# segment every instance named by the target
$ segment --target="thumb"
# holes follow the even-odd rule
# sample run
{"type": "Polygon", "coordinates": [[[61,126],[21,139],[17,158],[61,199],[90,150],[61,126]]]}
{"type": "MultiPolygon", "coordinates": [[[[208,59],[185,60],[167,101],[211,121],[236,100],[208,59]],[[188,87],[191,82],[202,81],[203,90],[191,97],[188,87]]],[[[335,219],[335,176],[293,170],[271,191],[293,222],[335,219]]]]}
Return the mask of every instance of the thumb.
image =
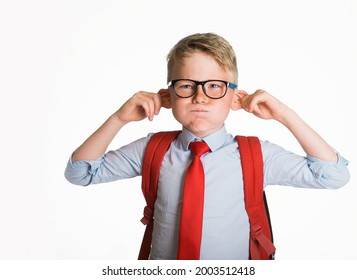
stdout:
{"type": "Polygon", "coordinates": [[[246,91],[242,90],[236,90],[234,94],[234,97],[233,102],[231,108],[234,110],[244,109],[244,102],[247,96],[249,96],[249,95],[246,91]]]}
{"type": "Polygon", "coordinates": [[[249,95],[246,91],[242,90],[237,90],[237,93],[240,99],[242,99],[244,97],[249,95]]]}

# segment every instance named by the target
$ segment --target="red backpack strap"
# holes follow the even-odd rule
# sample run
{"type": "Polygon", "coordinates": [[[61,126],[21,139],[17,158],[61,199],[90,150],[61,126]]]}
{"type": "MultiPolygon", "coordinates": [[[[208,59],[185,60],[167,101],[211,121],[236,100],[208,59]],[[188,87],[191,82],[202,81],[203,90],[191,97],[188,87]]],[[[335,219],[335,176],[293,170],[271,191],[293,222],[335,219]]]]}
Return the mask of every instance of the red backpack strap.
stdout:
{"type": "Polygon", "coordinates": [[[243,136],[235,136],[239,146],[239,150],[241,158],[242,169],[244,185],[245,207],[250,221],[250,241],[249,245],[250,255],[250,259],[272,259],[274,256],[275,248],[273,242],[270,220],[263,187],[264,174],[263,171],[263,160],[260,142],[258,138],[251,136],[247,137],[243,136]]]}
{"type": "Polygon", "coordinates": [[[158,132],[152,136],[147,145],[143,160],[142,171],[142,190],[147,204],[144,209],[144,216],[141,221],[146,227],[140,250],[138,260],[144,260],[149,258],[152,239],[154,205],[156,200],[159,175],[162,161],[171,143],[181,131],[167,131],[165,132],[158,132]]]}

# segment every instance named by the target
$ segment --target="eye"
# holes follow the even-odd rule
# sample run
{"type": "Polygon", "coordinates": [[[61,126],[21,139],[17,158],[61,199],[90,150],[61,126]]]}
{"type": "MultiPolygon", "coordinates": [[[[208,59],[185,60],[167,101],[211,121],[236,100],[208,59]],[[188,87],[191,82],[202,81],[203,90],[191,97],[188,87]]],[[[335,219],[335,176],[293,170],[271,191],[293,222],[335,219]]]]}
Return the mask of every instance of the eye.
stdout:
{"type": "Polygon", "coordinates": [[[195,88],[195,83],[192,82],[187,80],[181,80],[176,82],[175,86],[177,89],[186,90],[190,90],[195,88]]]}
{"type": "Polygon", "coordinates": [[[209,89],[220,89],[224,87],[224,83],[223,83],[219,81],[211,81],[207,83],[206,87],[209,89]]]}
{"type": "Polygon", "coordinates": [[[194,87],[190,84],[183,84],[178,87],[185,89],[190,89],[194,87]]]}

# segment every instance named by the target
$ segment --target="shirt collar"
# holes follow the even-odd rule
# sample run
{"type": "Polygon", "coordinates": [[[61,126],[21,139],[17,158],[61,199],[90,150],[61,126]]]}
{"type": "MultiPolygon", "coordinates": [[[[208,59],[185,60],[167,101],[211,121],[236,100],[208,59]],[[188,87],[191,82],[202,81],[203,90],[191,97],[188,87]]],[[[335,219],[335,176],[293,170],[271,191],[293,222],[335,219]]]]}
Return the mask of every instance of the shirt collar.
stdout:
{"type": "Polygon", "coordinates": [[[177,139],[185,150],[189,150],[189,146],[190,142],[201,141],[205,141],[211,150],[213,152],[217,150],[222,147],[225,143],[227,138],[227,132],[225,126],[222,127],[222,128],[215,132],[203,138],[198,137],[196,136],[191,132],[187,129],[183,127],[182,129],[182,133],[179,135],[177,139]]]}

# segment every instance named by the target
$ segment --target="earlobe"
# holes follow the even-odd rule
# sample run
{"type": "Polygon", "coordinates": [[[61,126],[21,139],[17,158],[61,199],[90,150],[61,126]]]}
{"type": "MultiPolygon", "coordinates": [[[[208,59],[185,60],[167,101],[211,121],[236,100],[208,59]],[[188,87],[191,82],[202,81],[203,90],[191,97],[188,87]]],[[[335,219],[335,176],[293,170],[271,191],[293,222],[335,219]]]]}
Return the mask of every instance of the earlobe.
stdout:
{"type": "Polygon", "coordinates": [[[160,95],[161,99],[161,103],[162,107],[169,109],[172,108],[171,99],[171,97],[168,89],[160,89],[158,93],[160,95]]]}

